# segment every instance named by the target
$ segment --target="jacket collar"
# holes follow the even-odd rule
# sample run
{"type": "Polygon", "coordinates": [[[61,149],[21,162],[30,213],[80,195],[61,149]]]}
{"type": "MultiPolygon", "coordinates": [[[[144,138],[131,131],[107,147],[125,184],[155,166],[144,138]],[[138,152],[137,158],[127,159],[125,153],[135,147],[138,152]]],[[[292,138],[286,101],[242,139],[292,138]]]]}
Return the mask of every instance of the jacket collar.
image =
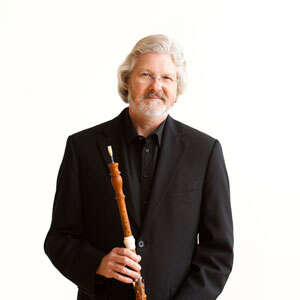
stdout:
{"type": "MultiPolygon", "coordinates": [[[[122,120],[124,124],[124,132],[127,144],[129,144],[135,140],[138,136],[138,134],[136,129],[134,126],[130,116],[128,106],[125,110],[125,112],[123,120],[122,120]]],[[[156,139],[157,137],[158,145],[159,146],[161,146],[163,134],[164,127],[166,122],[169,117],[169,114],[166,119],[150,134],[150,136],[154,135],[156,139]]]]}

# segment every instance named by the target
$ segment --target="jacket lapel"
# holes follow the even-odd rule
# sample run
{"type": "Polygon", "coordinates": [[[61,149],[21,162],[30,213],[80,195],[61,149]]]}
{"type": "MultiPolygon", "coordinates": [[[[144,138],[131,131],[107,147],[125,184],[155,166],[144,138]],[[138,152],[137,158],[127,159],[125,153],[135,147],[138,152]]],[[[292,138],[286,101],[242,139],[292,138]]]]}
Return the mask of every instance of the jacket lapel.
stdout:
{"type": "Polygon", "coordinates": [[[155,217],[156,210],[160,201],[163,201],[168,190],[171,188],[173,179],[178,170],[180,163],[181,158],[185,150],[185,144],[180,131],[178,130],[174,119],[169,115],[165,128],[163,139],[158,162],[156,172],[153,179],[152,191],[150,197],[149,205],[146,210],[145,218],[142,222],[141,236],[147,231],[155,217]]]}

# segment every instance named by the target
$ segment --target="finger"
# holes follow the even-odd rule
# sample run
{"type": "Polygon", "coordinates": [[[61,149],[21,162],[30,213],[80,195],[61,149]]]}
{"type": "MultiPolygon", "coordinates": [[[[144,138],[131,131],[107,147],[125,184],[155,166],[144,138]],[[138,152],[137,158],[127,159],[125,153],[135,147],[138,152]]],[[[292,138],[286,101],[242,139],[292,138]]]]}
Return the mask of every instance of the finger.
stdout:
{"type": "Polygon", "coordinates": [[[136,253],[130,250],[131,249],[123,248],[118,248],[117,253],[122,256],[126,256],[137,262],[139,262],[141,258],[141,256],[136,254],[136,253]]]}
{"type": "Polygon", "coordinates": [[[113,259],[115,263],[116,263],[127,266],[136,271],[140,271],[141,270],[141,266],[136,262],[130,258],[126,256],[116,255],[113,259]]]}
{"type": "Polygon", "coordinates": [[[128,268],[123,265],[116,263],[115,263],[112,268],[114,272],[115,271],[119,273],[123,274],[132,278],[133,279],[138,279],[140,278],[140,274],[139,273],[132,270],[128,268]]]}
{"type": "Polygon", "coordinates": [[[124,276],[118,273],[119,272],[112,271],[112,277],[122,282],[127,283],[131,283],[134,281],[131,278],[124,276]]]}

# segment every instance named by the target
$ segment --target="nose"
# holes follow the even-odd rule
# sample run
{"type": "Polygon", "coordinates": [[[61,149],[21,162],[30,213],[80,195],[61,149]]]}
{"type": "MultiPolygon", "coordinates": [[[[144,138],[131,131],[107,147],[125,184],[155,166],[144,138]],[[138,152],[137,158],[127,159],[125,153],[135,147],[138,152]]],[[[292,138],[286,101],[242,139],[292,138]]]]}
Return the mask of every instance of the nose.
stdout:
{"type": "Polygon", "coordinates": [[[150,87],[155,91],[161,91],[162,89],[162,85],[160,81],[160,78],[159,77],[156,77],[152,78],[152,79],[150,87]]]}

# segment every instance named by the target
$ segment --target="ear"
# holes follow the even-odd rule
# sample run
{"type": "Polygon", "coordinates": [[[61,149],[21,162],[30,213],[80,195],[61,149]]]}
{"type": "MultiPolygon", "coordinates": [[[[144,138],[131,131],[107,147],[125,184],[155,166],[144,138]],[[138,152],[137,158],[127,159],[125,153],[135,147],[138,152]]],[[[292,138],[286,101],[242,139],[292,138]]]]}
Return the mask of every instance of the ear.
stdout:
{"type": "Polygon", "coordinates": [[[123,86],[128,92],[129,87],[130,73],[127,73],[123,81],[123,86]]]}

